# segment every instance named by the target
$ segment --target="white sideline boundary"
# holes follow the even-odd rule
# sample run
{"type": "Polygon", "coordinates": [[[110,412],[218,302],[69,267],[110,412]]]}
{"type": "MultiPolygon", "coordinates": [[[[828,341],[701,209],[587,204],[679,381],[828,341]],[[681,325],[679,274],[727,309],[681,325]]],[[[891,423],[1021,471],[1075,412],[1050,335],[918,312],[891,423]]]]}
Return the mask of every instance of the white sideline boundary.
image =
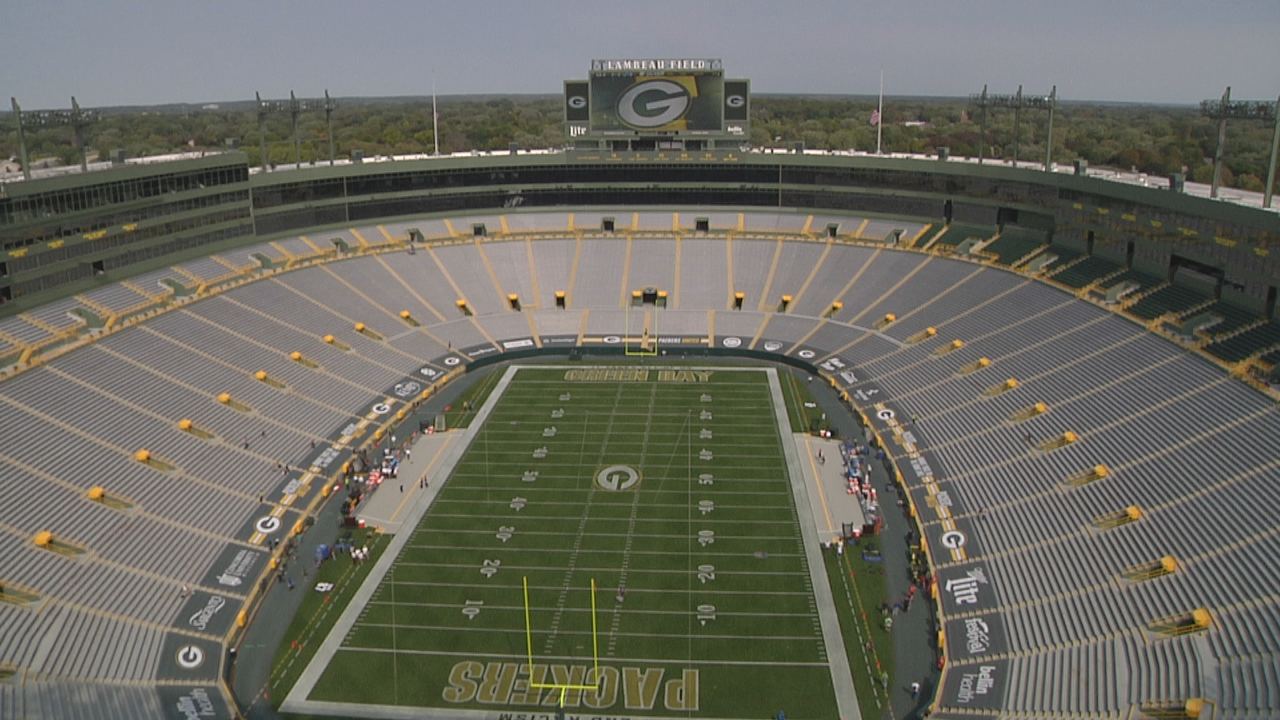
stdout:
{"type": "MultiPolygon", "coordinates": [[[[307,700],[363,610],[385,578],[412,534],[412,530],[397,532],[316,652],[280,707],[280,711],[304,714],[339,715],[388,718],[411,717],[423,717],[422,708],[405,708],[398,706],[368,706],[346,703],[325,703],[307,700]],[[377,715],[351,711],[362,707],[379,708],[377,715]],[[395,711],[412,710],[409,714],[399,715],[395,711]]],[[[513,365],[507,369],[463,434],[462,442],[455,444],[444,460],[438,475],[447,478],[462,456],[521,366],[513,365]]],[[[430,505],[429,497],[424,493],[411,509],[401,524],[401,528],[415,528],[430,505]]]]}

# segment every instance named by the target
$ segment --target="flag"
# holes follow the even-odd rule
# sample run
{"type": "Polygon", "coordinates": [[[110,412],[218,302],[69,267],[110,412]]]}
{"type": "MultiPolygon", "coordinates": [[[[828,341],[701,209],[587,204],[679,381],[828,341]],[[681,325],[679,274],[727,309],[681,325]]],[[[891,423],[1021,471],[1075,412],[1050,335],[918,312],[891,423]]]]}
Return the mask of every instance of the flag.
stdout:
{"type": "Polygon", "coordinates": [[[870,121],[870,125],[875,126],[879,125],[881,120],[881,114],[879,109],[874,109],[871,115],[870,121]]]}

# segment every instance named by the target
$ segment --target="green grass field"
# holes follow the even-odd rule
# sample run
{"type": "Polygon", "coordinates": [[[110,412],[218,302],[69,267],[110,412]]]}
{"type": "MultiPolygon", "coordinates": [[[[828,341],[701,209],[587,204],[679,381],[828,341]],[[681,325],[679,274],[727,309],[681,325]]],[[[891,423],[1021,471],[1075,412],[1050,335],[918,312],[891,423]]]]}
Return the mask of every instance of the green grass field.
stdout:
{"type": "Polygon", "coordinates": [[[309,700],[509,713],[548,712],[562,700],[571,714],[715,718],[838,717],[836,702],[767,377],[763,371],[721,368],[678,374],[669,368],[584,367],[572,369],[521,369],[501,396],[460,462],[311,692],[309,700]]]}

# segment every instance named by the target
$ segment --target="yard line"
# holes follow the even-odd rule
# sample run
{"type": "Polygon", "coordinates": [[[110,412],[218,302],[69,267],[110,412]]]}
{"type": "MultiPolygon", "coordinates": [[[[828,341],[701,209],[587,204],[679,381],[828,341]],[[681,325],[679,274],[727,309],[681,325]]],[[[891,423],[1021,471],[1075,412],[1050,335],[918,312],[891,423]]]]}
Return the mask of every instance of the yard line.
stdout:
{"type": "MultiPolygon", "coordinates": [[[[617,538],[617,533],[594,532],[574,533],[549,531],[543,532],[529,531],[523,534],[530,536],[555,537],[612,538],[617,538]]],[[[716,535],[718,540],[740,540],[764,542],[769,541],[782,541],[791,540],[792,536],[784,535],[770,535],[756,534],[745,536],[726,535],[716,535]]],[[[463,535],[474,534],[487,535],[492,534],[493,530],[440,529],[436,532],[442,535],[463,535]]],[[[685,534],[664,534],[636,533],[637,537],[656,540],[669,539],[682,539],[685,534]]],[[[715,520],[703,519],[700,525],[709,526],[729,524],[740,526],[744,523],[738,520],[715,520]]]]}
{"type": "MultiPolygon", "coordinates": [[[[785,509],[779,508],[725,504],[718,500],[715,504],[716,514],[738,512],[771,514],[782,519],[734,518],[723,520],[723,522],[773,523],[785,524],[790,522],[783,513],[785,509]]],[[[493,512],[440,512],[432,516],[434,520],[448,519],[459,520],[486,519],[495,520],[510,519],[509,513],[493,512]]],[[[643,510],[655,511],[654,515],[638,517],[637,523],[659,523],[672,521],[669,514],[656,514],[657,511],[684,510],[684,503],[674,504],[652,504],[644,503],[643,510]]],[[[551,521],[561,521],[575,519],[578,515],[539,514],[536,518],[551,521]]],[[[596,506],[602,508],[619,508],[628,507],[630,503],[607,503],[597,499],[596,506]]],[[[496,510],[504,509],[510,500],[482,501],[473,504],[488,504],[498,506],[496,510]]],[[[669,492],[664,490],[650,490],[650,495],[669,492]]],[[[714,517],[704,517],[709,522],[715,522],[714,517]]],[[[717,481],[728,483],[717,476],[717,481]]],[[[603,520],[609,518],[596,518],[603,520]]]]}
{"type": "MultiPolygon", "coordinates": [[[[473,519],[509,519],[510,515],[506,513],[500,514],[474,513],[450,513],[440,512],[432,515],[433,519],[452,518],[468,520],[473,519]]],[[[717,502],[716,511],[726,510],[731,511],[740,510],[755,511],[771,509],[748,505],[734,505],[717,502]]],[[[646,510],[684,509],[685,504],[651,503],[646,502],[644,506],[646,510]]],[[[577,516],[546,515],[538,515],[537,519],[556,520],[572,519],[577,516]]],[[[505,500],[497,501],[478,501],[473,504],[491,504],[506,507],[509,502],[505,500]]],[[[641,518],[642,522],[670,521],[666,516],[659,517],[641,518]]],[[[753,524],[757,522],[791,522],[788,520],[772,521],[750,520],[753,524]]],[[[604,506],[607,504],[599,501],[597,506],[604,506]]],[[[783,510],[780,508],[772,508],[776,510],[783,510]]]]}
{"type": "MultiPolygon", "coordinates": [[[[518,588],[514,585],[499,585],[476,583],[456,583],[432,582],[399,581],[400,585],[428,588],[458,588],[482,590],[488,588],[498,587],[512,589],[518,588]]],[[[807,598],[811,597],[812,592],[788,591],[742,590],[718,590],[716,594],[735,595],[746,595],[756,597],[790,597],[807,598]]],[[[530,585],[530,589],[545,590],[554,589],[555,586],[540,586],[530,585]]],[[[561,569],[557,568],[542,568],[548,571],[561,569]]],[[[372,600],[367,604],[374,604],[381,601],[372,600]]],[[[649,611],[637,610],[634,612],[655,612],[649,611]]],[[[565,612],[575,612],[571,608],[565,612]]]]}
{"type": "MultiPolygon", "coordinates": [[[[716,474],[722,480],[727,482],[755,484],[777,484],[778,480],[774,478],[755,478],[735,477],[721,473],[716,474]]],[[[555,492],[573,492],[576,488],[569,487],[545,487],[536,487],[521,488],[521,492],[536,492],[540,493],[555,492]]],[[[468,491],[491,490],[489,486],[479,485],[450,484],[447,490],[464,490],[468,491]]],[[[786,493],[778,491],[766,491],[757,489],[736,491],[733,496],[746,495],[782,495],[786,493]]],[[[540,471],[540,479],[546,481],[565,480],[570,481],[578,479],[579,476],[544,474],[540,471]]],[[[449,502],[467,503],[484,502],[496,502],[489,500],[480,501],[463,499],[450,499],[449,502]]],[[[464,475],[456,477],[469,479],[473,478],[478,479],[486,476],[468,476],[464,475]]]]}
{"type": "MultiPolygon", "coordinates": [[[[472,567],[468,565],[448,565],[441,563],[429,561],[416,562],[412,561],[404,561],[400,563],[407,566],[430,567],[472,567]]],[[[542,554],[558,551],[556,549],[540,548],[520,548],[510,547],[503,551],[517,553],[526,552],[542,554]]],[[[617,550],[582,548],[579,552],[583,554],[608,555],[617,554],[617,550]]],[[[777,559],[791,559],[805,557],[799,553],[770,553],[770,558],[777,559]]],[[[429,546],[415,546],[424,549],[446,551],[458,551],[457,546],[439,545],[431,545],[429,546]]],[[[649,556],[668,556],[672,553],[666,551],[647,551],[633,550],[633,554],[649,556]]],[[[759,574],[769,574],[773,571],[750,571],[759,574]]],[[[801,570],[796,572],[802,574],[801,570]]]]}
{"type": "MultiPolygon", "coordinates": [[[[809,610],[801,612],[784,611],[766,612],[745,612],[721,613],[721,617],[745,617],[792,620],[817,617],[816,611],[809,610]]],[[[652,616],[656,617],[677,616],[683,617],[687,612],[682,610],[636,609],[628,612],[628,616],[652,616]]],[[[437,608],[451,610],[457,608],[455,603],[428,603],[400,602],[399,605],[418,609],[437,608]]],[[[523,606],[495,605],[485,605],[485,611],[500,611],[523,612],[523,606]]],[[[717,594],[762,597],[763,593],[753,593],[749,591],[725,591],[717,594]]],[[[469,633],[479,628],[453,624],[444,627],[469,633]]],[[[587,608],[566,608],[565,612],[569,614],[585,614],[591,611],[587,608]]],[[[390,603],[374,601],[370,601],[367,607],[389,607],[390,603]]],[[[560,634],[590,634],[587,630],[562,630],[560,634]]],[[[395,625],[399,627],[428,627],[425,625],[407,624],[398,619],[395,625]]],[[[787,593],[783,599],[793,598],[802,599],[806,596],[802,593],[787,593]]],[[[361,628],[376,625],[386,626],[388,623],[377,623],[362,621],[361,628]]],[[[646,636],[647,632],[631,633],[638,637],[646,636]]],[[[502,632],[511,632],[510,628],[496,628],[502,632]]],[[[772,593],[769,597],[778,597],[782,593],[772,593]]],[[[805,635],[804,639],[813,640],[811,635],[805,635]]]]}
{"type": "MultiPolygon", "coordinates": [[[[798,662],[725,660],[692,662],[684,659],[640,658],[633,657],[614,657],[614,663],[695,665],[702,667],[764,666],[769,667],[828,667],[828,662],[798,662]]],[[[381,653],[398,652],[406,654],[430,656],[460,656],[459,652],[455,650],[438,651],[430,650],[412,650],[408,649],[392,650],[387,648],[343,647],[342,652],[381,653]]],[[[528,660],[523,656],[515,656],[508,654],[473,652],[461,653],[470,658],[488,658],[500,660],[528,660]]],[[[561,655],[543,655],[542,661],[558,661],[581,662],[583,658],[561,655]]]]}
{"type": "MultiPolygon", "coordinates": [[[[463,632],[469,635],[489,633],[496,634],[510,634],[510,630],[506,628],[494,628],[460,627],[456,625],[430,625],[426,624],[396,625],[377,623],[365,623],[362,627],[373,628],[410,628],[418,630],[453,632],[463,632]]],[[[698,639],[729,640],[749,640],[753,642],[782,641],[788,642],[797,641],[812,641],[812,635],[754,635],[748,638],[740,634],[699,634],[698,639]]],[[[680,633],[645,632],[647,633],[619,633],[621,637],[636,638],[655,638],[684,639],[685,635],[680,633]]],[[[590,631],[562,631],[561,635],[591,637],[590,631]]],[[[790,617],[782,614],[760,615],[770,619],[790,617]]],[[[380,647],[367,645],[348,645],[349,648],[380,647]]]]}
{"type": "MultiPolygon", "coordinates": [[[[782,542],[790,541],[792,537],[785,535],[771,534],[732,535],[726,532],[715,536],[719,540],[745,541],[755,543],[782,542]]],[[[454,529],[439,529],[434,533],[438,539],[450,537],[464,537],[477,534],[481,536],[493,534],[493,530],[471,530],[456,528],[454,529]]],[[[728,529],[741,529],[743,525],[751,525],[756,521],[737,519],[722,519],[713,521],[708,519],[702,525],[709,528],[732,526],[728,529]]],[[[550,538],[568,538],[577,537],[577,533],[561,531],[537,531],[529,530],[522,535],[550,538]]],[[[657,533],[642,533],[636,533],[636,537],[654,540],[671,540],[684,538],[684,534],[657,533]]],[[[585,532],[582,537],[597,539],[615,539],[619,536],[615,533],[597,532],[585,532]]],[[[440,543],[409,544],[407,547],[439,547],[440,543]]],[[[551,522],[570,522],[572,518],[567,519],[557,516],[545,519],[551,522]]],[[[526,522],[544,519],[538,516],[525,515],[526,522]]],[[[620,522],[623,518],[596,518],[597,521],[615,520],[620,522]]],[[[760,521],[761,524],[777,525],[776,521],[760,521]]],[[[469,549],[451,545],[447,546],[453,549],[469,549]]],[[[552,551],[557,548],[544,548],[552,551]]]]}

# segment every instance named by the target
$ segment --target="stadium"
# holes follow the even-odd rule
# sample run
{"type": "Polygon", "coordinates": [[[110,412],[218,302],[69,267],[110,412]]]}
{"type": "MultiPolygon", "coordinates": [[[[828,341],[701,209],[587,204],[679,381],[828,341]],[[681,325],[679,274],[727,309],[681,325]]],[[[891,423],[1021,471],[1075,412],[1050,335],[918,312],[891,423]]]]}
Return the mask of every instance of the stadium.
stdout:
{"type": "Polygon", "coordinates": [[[256,168],[241,151],[126,159],[74,173],[0,183],[0,406],[3,558],[0,562],[0,718],[461,717],[852,717],[1259,718],[1280,709],[1280,585],[1276,482],[1280,475],[1280,325],[1275,321],[1280,217],[1273,209],[1199,196],[1181,183],[1066,167],[744,147],[749,83],[725,78],[718,61],[596,61],[589,80],[565,82],[566,147],[256,168]],[[883,587],[883,597],[857,599],[858,587],[883,587]]]}

